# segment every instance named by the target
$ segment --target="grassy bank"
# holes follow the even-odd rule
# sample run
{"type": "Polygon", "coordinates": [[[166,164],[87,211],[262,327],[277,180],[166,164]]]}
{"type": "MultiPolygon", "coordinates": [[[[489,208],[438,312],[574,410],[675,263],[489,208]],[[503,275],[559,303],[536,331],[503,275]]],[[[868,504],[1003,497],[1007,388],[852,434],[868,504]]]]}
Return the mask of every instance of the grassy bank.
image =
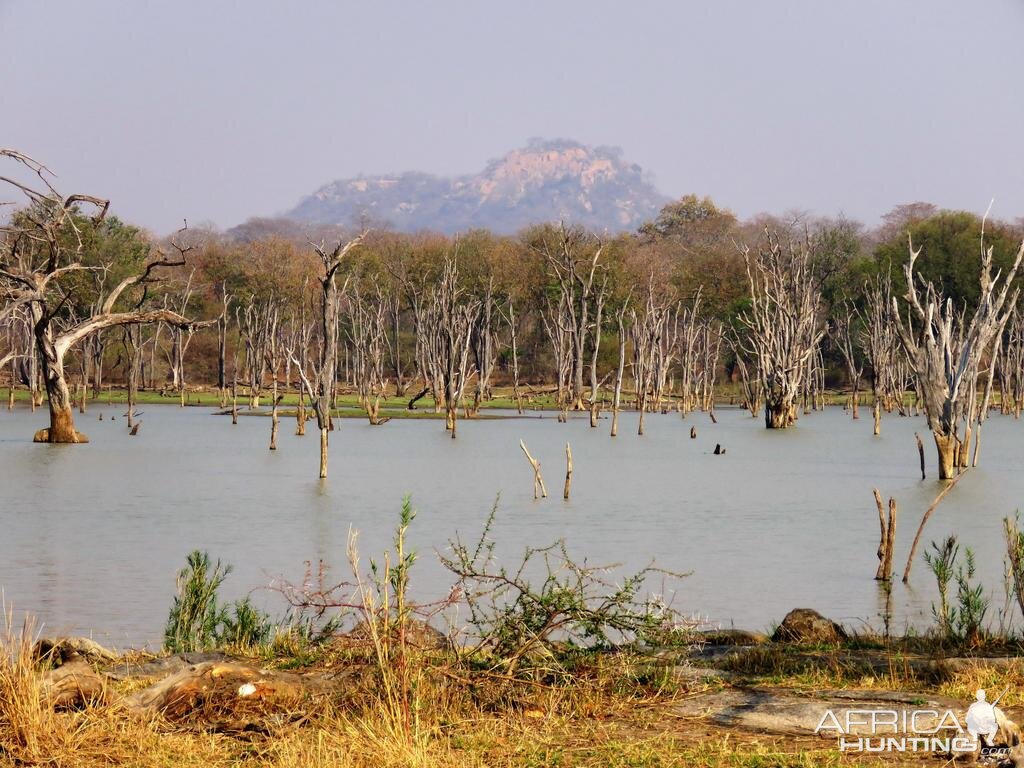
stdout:
{"type": "MultiPolygon", "coordinates": [[[[444,414],[435,412],[434,400],[428,394],[417,401],[413,411],[407,407],[416,393],[410,392],[401,396],[392,394],[381,400],[381,415],[391,418],[444,418],[444,414]]],[[[524,414],[558,410],[552,384],[536,387],[522,390],[521,402],[524,414]]],[[[511,387],[495,387],[490,398],[481,401],[481,416],[491,411],[517,411],[517,403],[511,387]]],[[[139,390],[136,399],[137,405],[181,405],[180,392],[167,388],[162,390],[139,390]]],[[[185,391],[185,405],[216,408],[222,404],[220,393],[213,388],[197,387],[185,391]]],[[[87,393],[86,407],[127,404],[127,390],[110,386],[94,398],[91,390],[87,393]]],[[[366,417],[357,396],[351,393],[343,393],[336,398],[338,417],[366,417]]],[[[716,405],[722,407],[742,406],[742,399],[738,385],[727,383],[716,388],[716,405]]],[[[261,415],[269,411],[270,396],[266,392],[259,398],[259,409],[250,409],[248,395],[240,388],[238,399],[239,415],[253,413],[261,415]]],[[[850,393],[834,390],[824,393],[823,402],[828,406],[848,406],[850,393]]],[[[298,404],[298,392],[291,391],[283,394],[280,406],[289,410],[289,415],[294,415],[294,409],[298,404]]],[[[870,393],[860,395],[861,418],[870,419],[871,398],[870,393]]],[[[23,387],[15,388],[15,402],[23,406],[29,402],[29,391],[23,387]]],[[[604,412],[610,407],[613,392],[601,389],[600,394],[604,412]]],[[[629,393],[624,392],[623,411],[630,411],[632,404],[629,393]]],[[[662,405],[673,411],[677,407],[677,400],[668,397],[662,405]]],[[[913,398],[908,394],[905,399],[908,406],[913,398]]],[[[75,391],[75,403],[79,396],[75,391]]],[[[230,398],[226,402],[230,408],[230,398]]]]}

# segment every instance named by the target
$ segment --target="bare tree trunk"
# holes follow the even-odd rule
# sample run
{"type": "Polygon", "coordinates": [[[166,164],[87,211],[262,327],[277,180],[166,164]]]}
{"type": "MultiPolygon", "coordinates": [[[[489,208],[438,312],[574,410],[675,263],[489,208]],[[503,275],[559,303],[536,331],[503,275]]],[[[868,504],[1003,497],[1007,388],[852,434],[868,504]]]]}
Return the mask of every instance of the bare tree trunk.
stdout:
{"type": "Polygon", "coordinates": [[[320,426],[320,452],[319,477],[324,480],[327,476],[328,460],[328,444],[329,446],[328,436],[329,430],[327,426],[320,426]]]}
{"type": "Polygon", "coordinates": [[[936,430],[933,435],[937,451],[938,463],[938,476],[940,480],[949,480],[955,478],[955,468],[957,456],[957,439],[955,434],[951,435],[942,434],[941,432],[936,430]]]}
{"type": "Polygon", "coordinates": [[[50,426],[35,432],[34,442],[65,443],[81,443],[88,442],[87,438],[75,430],[72,410],[73,404],[65,376],[63,356],[57,349],[50,324],[43,319],[43,310],[36,305],[31,305],[31,311],[43,381],[47,395],[50,417],[50,426]]]}
{"type": "Polygon", "coordinates": [[[232,425],[237,425],[238,421],[238,382],[237,359],[237,353],[233,372],[232,389],[232,405],[231,409],[232,421],[232,425]]]}
{"type": "Polygon", "coordinates": [[[573,471],[573,462],[570,444],[567,441],[566,446],[566,458],[567,466],[563,494],[563,499],[568,500],[570,497],[570,490],[573,471]]]}
{"type": "Polygon", "coordinates": [[[879,491],[876,487],[873,491],[879,517],[880,529],[880,539],[877,554],[879,565],[874,579],[882,581],[890,581],[892,574],[892,564],[895,540],[895,535],[897,512],[896,499],[890,498],[888,506],[888,520],[885,516],[882,497],[879,491]]]}
{"type": "Polygon", "coordinates": [[[304,392],[304,385],[300,379],[298,393],[298,401],[296,411],[296,435],[301,436],[305,436],[305,426],[306,418],[304,392]]]}
{"type": "Polygon", "coordinates": [[[626,342],[627,338],[624,321],[626,309],[625,304],[617,314],[619,353],[619,358],[614,387],[612,413],[612,420],[610,436],[617,436],[624,372],[626,353],[626,342]]]}
{"type": "Polygon", "coordinates": [[[275,451],[277,448],[277,440],[279,425],[279,415],[278,411],[279,407],[277,370],[272,372],[274,376],[272,387],[272,395],[273,401],[271,417],[272,420],[269,450],[275,451]]]}
{"type": "Polygon", "coordinates": [[[521,438],[520,443],[521,448],[529,462],[534,472],[534,498],[535,500],[539,497],[547,498],[547,491],[541,473],[541,467],[539,462],[531,456],[524,442],[521,438]]]}

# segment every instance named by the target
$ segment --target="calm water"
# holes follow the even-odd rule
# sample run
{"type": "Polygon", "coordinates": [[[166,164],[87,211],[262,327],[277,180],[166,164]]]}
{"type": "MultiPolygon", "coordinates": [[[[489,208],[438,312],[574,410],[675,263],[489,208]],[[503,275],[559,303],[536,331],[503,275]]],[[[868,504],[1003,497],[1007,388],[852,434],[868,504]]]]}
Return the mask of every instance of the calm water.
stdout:
{"type": "MultiPolygon", "coordinates": [[[[357,528],[364,558],[380,553],[388,544],[403,494],[410,492],[419,513],[410,535],[420,554],[416,591],[422,600],[446,595],[451,582],[434,555],[457,530],[470,536],[479,530],[497,494],[502,494],[496,536],[508,562],[525,547],[566,537],[572,552],[594,564],[621,562],[637,568],[652,558],[665,568],[693,573],[678,584],[674,605],[727,625],[763,630],[792,607],[813,607],[841,621],[880,624],[880,595],[874,580],[878,526],[871,490],[875,485],[900,503],[896,569],[901,572],[914,528],[939,487],[935,480],[919,481],[913,431],[924,431],[923,420],[886,417],[881,438],[872,437],[870,414],[855,423],[840,409],[803,416],[794,430],[770,433],[744,411],[722,408],[714,425],[706,415],[649,415],[645,437],[635,437],[635,414],[623,414],[619,438],[609,439],[607,419],[591,430],[585,417],[561,425],[552,417],[462,422],[453,442],[437,420],[405,420],[374,428],[359,420],[344,420],[332,439],[329,480],[316,479],[318,442],[313,429],[306,438],[292,436],[293,422],[284,419],[278,452],[267,451],[269,419],[243,417],[237,426],[205,409],[146,405],[140,435],[126,436],[122,408],[93,406],[78,425],[93,441],[85,446],[33,445],[30,436],[45,420],[45,411],[0,411],[0,584],[8,604],[38,615],[48,633],[81,633],[118,646],[158,644],[175,580],[187,552],[198,547],[236,566],[225,587],[227,597],[237,597],[280,576],[299,582],[305,560],[324,558],[343,572],[347,532],[357,528]],[[552,499],[533,501],[531,471],[517,444],[521,436],[543,464],[552,499]],[[575,469],[572,501],[561,500],[565,440],[572,441],[575,469]],[[728,448],[725,456],[711,455],[716,441],[728,448]]],[[[978,553],[980,575],[999,604],[1002,594],[1002,518],[1021,504],[1024,476],[1020,471],[1024,423],[995,415],[985,426],[981,466],[961,481],[930,521],[923,543],[955,531],[978,553]]],[[[928,624],[933,591],[926,568],[918,561],[910,588],[895,584],[896,626],[928,624]]],[[[280,609],[269,594],[261,593],[269,606],[280,609]]],[[[934,475],[930,441],[926,458],[934,475]]]]}

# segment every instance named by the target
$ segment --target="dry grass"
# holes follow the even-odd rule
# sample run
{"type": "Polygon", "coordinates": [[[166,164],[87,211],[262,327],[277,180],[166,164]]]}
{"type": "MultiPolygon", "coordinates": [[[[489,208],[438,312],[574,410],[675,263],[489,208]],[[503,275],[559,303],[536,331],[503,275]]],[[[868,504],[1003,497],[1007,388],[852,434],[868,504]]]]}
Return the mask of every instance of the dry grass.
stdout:
{"type": "MultiPolygon", "coordinates": [[[[0,641],[0,765],[69,768],[112,766],[217,768],[240,765],[273,768],[443,768],[521,766],[573,766],[730,767],[839,765],[836,756],[818,746],[802,748],[755,739],[745,744],[693,732],[694,724],[672,715],[674,703],[690,693],[674,685],[661,667],[624,655],[577,666],[573,684],[545,685],[465,677],[465,670],[428,664],[425,657],[412,661],[424,669],[415,696],[419,726],[410,736],[396,727],[388,705],[372,695],[373,674],[355,674],[351,679],[358,690],[313,711],[304,722],[276,725],[262,732],[229,734],[212,732],[195,720],[177,722],[131,717],[115,705],[95,706],[73,712],[53,712],[46,703],[42,682],[45,672],[33,656],[34,634],[29,626],[13,628],[9,616],[6,631],[0,641]]],[[[359,665],[359,652],[346,648],[317,663],[359,665]]],[[[116,684],[115,695],[138,687],[137,680],[116,684]]],[[[373,670],[372,649],[362,660],[368,672],[373,670]]]]}

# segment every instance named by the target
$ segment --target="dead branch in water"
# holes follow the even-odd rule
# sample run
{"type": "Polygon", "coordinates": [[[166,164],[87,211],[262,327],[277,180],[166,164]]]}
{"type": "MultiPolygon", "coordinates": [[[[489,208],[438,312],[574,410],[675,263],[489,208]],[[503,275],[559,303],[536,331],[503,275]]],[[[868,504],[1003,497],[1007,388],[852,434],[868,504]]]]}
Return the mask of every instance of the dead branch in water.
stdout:
{"type": "Polygon", "coordinates": [[[569,442],[566,442],[566,459],[567,465],[564,488],[563,497],[567,501],[570,496],[570,489],[573,470],[573,463],[571,449],[569,442]]]}
{"type": "Polygon", "coordinates": [[[533,468],[534,474],[534,499],[538,499],[538,490],[543,498],[547,498],[547,490],[541,475],[540,468],[540,463],[530,454],[524,441],[521,438],[520,445],[522,450],[533,468]]]}
{"type": "Polygon", "coordinates": [[[882,497],[879,491],[876,487],[873,491],[879,517],[880,529],[880,540],[877,552],[879,563],[875,579],[882,581],[891,581],[897,511],[897,505],[894,498],[889,498],[888,509],[888,519],[886,519],[882,497]]]}
{"type": "Polygon", "coordinates": [[[949,482],[949,483],[937,496],[925,513],[917,530],[906,564],[902,580],[904,584],[908,583],[910,573],[914,556],[923,530],[928,519],[948,492],[952,489],[967,472],[966,469],[949,482]]]}

